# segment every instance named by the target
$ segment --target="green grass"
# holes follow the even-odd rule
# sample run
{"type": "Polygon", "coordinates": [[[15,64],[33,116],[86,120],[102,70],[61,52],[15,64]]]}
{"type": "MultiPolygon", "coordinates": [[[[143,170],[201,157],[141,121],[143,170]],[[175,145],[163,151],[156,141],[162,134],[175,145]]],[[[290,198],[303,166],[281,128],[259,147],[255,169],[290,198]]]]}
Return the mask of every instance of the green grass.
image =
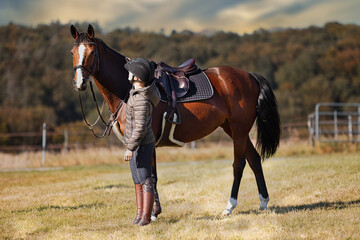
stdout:
{"type": "Polygon", "coordinates": [[[12,172],[0,172],[0,239],[360,239],[360,154],[335,154],[312,156],[271,159],[264,162],[263,167],[270,197],[269,211],[259,212],[259,200],[254,176],[247,164],[240,188],[238,205],[232,216],[226,217],[221,216],[230,194],[232,179],[231,161],[211,161],[159,163],[158,167],[159,181],[158,185],[163,211],[156,222],[144,227],[133,226],[132,222],[136,212],[134,188],[128,164],[119,159],[117,164],[107,164],[92,166],[74,166],[52,171],[12,172]]]}

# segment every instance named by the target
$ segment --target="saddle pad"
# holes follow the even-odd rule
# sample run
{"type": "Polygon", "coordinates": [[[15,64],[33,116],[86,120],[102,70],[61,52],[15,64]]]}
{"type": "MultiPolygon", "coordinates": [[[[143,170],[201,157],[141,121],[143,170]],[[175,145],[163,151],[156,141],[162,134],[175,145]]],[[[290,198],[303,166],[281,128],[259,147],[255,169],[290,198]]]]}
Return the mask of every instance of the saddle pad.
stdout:
{"type": "MultiPolygon", "coordinates": [[[[177,99],[177,102],[188,102],[204,100],[208,99],[212,97],[214,93],[213,87],[209,79],[205,73],[205,72],[201,71],[200,73],[195,74],[188,77],[189,79],[190,86],[189,87],[189,91],[182,97],[177,99]]],[[[167,97],[165,92],[160,88],[159,88],[161,95],[161,101],[166,102],[167,102],[167,97]]]]}

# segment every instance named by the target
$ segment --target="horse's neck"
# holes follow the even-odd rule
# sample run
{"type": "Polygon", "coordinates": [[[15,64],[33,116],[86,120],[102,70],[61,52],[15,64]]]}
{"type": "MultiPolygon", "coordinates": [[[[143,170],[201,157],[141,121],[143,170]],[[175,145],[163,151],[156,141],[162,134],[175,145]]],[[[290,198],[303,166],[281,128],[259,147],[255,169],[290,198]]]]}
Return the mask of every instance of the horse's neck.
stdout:
{"type": "Polygon", "coordinates": [[[127,96],[129,92],[131,86],[127,79],[128,75],[127,70],[123,67],[126,62],[125,57],[106,46],[103,42],[98,42],[99,60],[99,71],[94,74],[94,78],[98,88],[108,105],[110,109],[110,111],[114,113],[127,96]]]}

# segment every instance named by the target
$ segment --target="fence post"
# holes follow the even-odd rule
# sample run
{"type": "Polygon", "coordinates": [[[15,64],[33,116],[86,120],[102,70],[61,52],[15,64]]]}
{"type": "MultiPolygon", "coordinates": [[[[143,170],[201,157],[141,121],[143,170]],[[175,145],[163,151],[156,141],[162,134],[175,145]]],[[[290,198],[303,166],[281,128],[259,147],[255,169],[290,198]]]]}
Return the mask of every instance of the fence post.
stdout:
{"type": "Polygon", "coordinates": [[[64,132],[64,146],[65,154],[68,154],[68,129],[65,129],[64,132]]]}
{"type": "Polygon", "coordinates": [[[193,142],[192,140],[191,145],[192,150],[195,150],[196,146],[196,142],[194,140],[193,142]]]}
{"type": "Polygon", "coordinates": [[[357,124],[358,128],[357,132],[358,136],[358,142],[360,142],[360,105],[358,105],[357,120],[357,124]]]}
{"type": "Polygon", "coordinates": [[[46,123],[43,123],[42,139],[42,164],[40,165],[44,166],[45,162],[46,146],[46,123]]]}
{"type": "Polygon", "coordinates": [[[334,135],[336,142],[338,139],[338,135],[337,120],[337,112],[335,109],[334,114],[334,131],[335,137],[334,135]]]}
{"type": "Polygon", "coordinates": [[[316,146],[314,144],[314,125],[313,127],[314,114],[310,114],[309,116],[308,114],[308,119],[307,124],[309,132],[309,141],[312,147],[316,146]]]}
{"type": "Polygon", "coordinates": [[[320,103],[318,103],[317,105],[316,103],[315,110],[315,130],[316,138],[319,142],[320,140],[320,135],[319,130],[320,132],[319,125],[319,111],[320,103]]]}
{"type": "Polygon", "coordinates": [[[352,143],[353,134],[352,129],[352,116],[350,115],[348,115],[348,127],[349,135],[349,139],[352,143]]]}

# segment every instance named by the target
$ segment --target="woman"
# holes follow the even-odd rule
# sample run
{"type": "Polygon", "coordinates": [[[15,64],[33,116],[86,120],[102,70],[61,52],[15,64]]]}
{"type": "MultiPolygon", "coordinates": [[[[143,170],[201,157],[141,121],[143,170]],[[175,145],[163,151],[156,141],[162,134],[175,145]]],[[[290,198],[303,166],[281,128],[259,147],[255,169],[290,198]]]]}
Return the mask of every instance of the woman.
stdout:
{"type": "Polygon", "coordinates": [[[129,98],[127,102],[126,115],[125,138],[125,144],[127,148],[124,158],[125,161],[130,161],[130,165],[132,176],[135,186],[137,209],[137,214],[134,223],[142,226],[151,223],[151,213],[154,202],[154,196],[153,187],[151,179],[152,158],[155,147],[155,137],[152,128],[152,114],[153,108],[157,106],[160,100],[160,95],[153,80],[153,71],[150,63],[147,59],[139,58],[125,64],[125,68],[129,71],[129,80],[133,86],[130,92],[129,98]]]}

